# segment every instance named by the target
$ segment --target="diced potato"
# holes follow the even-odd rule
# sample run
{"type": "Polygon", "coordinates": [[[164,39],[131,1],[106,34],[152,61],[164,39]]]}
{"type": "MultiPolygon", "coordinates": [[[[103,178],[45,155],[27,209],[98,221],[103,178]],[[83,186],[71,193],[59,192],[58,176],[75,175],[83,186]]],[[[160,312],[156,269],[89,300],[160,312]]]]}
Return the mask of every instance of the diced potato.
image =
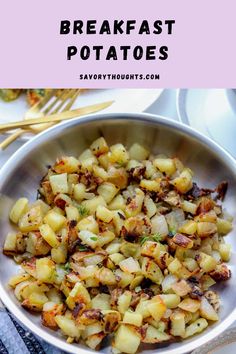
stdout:
{"type": "Polygon", "coordinates": [[[202,237],[202,238],[211,236],[212,235],[217,232],[217,228],[216,224],[209,222],[198,222],[197,225],[197,232],[198,236],[202,237]]]}
{"type": "Polygon", "coordinates": [[[88,347],[94,350],[98,350],[100,349],[100,345],[103,339],[106,335],[104,332],[99,332],[101,333],[94,334],[88,337],[85,342],[88,347]]]}
{"type": "Polygon", "coordinates": [[[39,227],[42,223],[42,217],[43,219],[42,211],[39,205],[29,209],[26,214],[22,215],[23,216],[19,219],[19,223],[18,223],[20,231],[24,233],[24,232],[28,232],[36,230],[38,230],[39,227]]]}
{"type": "Polygon", "coordinates": [[[98,157],[99,156],[109,151],[108,145],[103,137],[101,137],[97,139],[91,144],[90,148],[93,154],[98,157]]]}
{"type": "Polygon", "coordinates": [[[227,262],[230,260],[231,252],[231,245],[229,244],[220,244],[219,247],[220,257],[221,255],[222,261],[227,262]]]}
{"type": "Polygon", "coordinates": [[[110,162],[114,164],[115,163],[119,164],[120,165],[124,165],[128,162],[129,158],[129,155],[125,148],[123,144],[117,143],[119,144],[112,145],[110,148],[111,154],[109,158],[110,158],[110,162]]]}
{"type": "Polygon", "coordinates": [[[169,231],[168,228],[168,226],[164,215],[155,215],[155,216],[151,218],[152,228],[152,234],[159,234],[163,237],[167,236],[169,231]]]}
{"type": "Polygon", "coordinates": [[[108,175],[107,171],[103,168],[96,165],[93,165],[93,172],[94,176],[100,178],[104,181],[107,181],[108,177],[108,175]]]}
{"type": "Polygon", "coordinates": [[[148,300],[141,300],[136,307],[135,312],[141,314],[143,318],[146,318],[151,316],[151,315],[147,307],[147,305],[151,302],[148,300]]]}
{"type": "Polygon", "coordinates": [[[132,329],[133,328],[126,325],[120,325],[115,335],[114,346],[117,349],[121,352],[125,353],[132,354],[136,353],[140,344],[140,338],[136,331],[132,329]]]}
{"type": "Polygon", "coordinates": [[[106,252],[110,255],[115,254],[113,253],[117,253],[121,250],[120,249],[121,244],[117,242],[114,241],[114,244],[113,242],[109,244],[106,248],[106,252]]]}
{"type": "Polygon", "coordinates": [[[172,287],[173,283],[174,285],[178,279],[175,275],[171,274],[168,274],[163,280],[162,285],[161,283],[163,293],[173,293],[172,287]]]}
{"type": "Polygon", "coordinates": [[[10,212],[9,217],[12,222],[16,224],[18,223],[20,218],[27,212],[28,206],[28,199],[26,198],[19,198],[15,203],[12,208],[10,212]]]}
{"type": "Polygon", "coordinates": [[[195,215],[197,210],[197,205],[191,202],[184,200],[182,206],[182,207],[184,211],[189,213],[193,215],[195,215]]]}
{"type": "Polygon", "coordinates": [[[31,311],[41,312],[45,303],[48,302],[48,299],[46,295],[42,293],[40,293],[34,292],[36,293],[31,293],[28,298],[23,301],[22,304],[23,307],[31,311]]]}
{"type": "Polygon", "coordinates": [[[71,206],[67,206],[65,209],[66,214],[66,218],[70,221],[74,220],[77,221],[79,220],[79,213],[78,208],[74,207],[76,206],[69,205],[71,206]]]}
{"type": "Polygon", "coordinates": [[[179,273],[182,267],[182,265],[180,261],[176,258],[168,265],[168,268],[169,272],[177,276],[180,274],[181,273],[179,273]]]}
{"type": "Polygon", "coordinates": [[[99,156],[98,159],[99,162],[102,167],[106,170],[107,170],[110,164],[110,152],[106,152],[108,153],[105,153],[99,156]]]}
{"type": "Polygon", "coordinates": [[[129,152],[129,158],[131,159],[140,161],[145,160],[147,159],[150,153],[148,150],[141,145],[137,143],[135,143],[130,147],[129,152]]]}
{"type": "Polygon", "coordinates": [[[113,218],[113,214],[110,210],[103,206],[99,205],[96,211],[96,218],[100,219],[102,221],[107,223],[111,222],[113,218]]]}
{"type": "Polygon", "coordinates": [[[128,218],[131,217],[135,216],[141,212],[144,198],[144,194],[142,190],[138,188],[136,188],[135,191],[135,197],[131,199],[131,201],[127,204],[125,209],[125,213],[128,218]]]}
{"type": "Polygon", "coordinates": [[[3,249],[4,254],[9,255],[14,254],[16,251],[17,233],[11,232],[9,232],[6,237],[4,244],[3,249]]]}
{"type": "Polygon", "coordinates": [[[144,204],[145,212],[149,218],[153,217],[156,213],[157,212],[157,208],[155,203],[153,201],[149,196],[145,196],[144,200],[144,204]]]}
{"type": "Polygon", "coordinates": [[[196,259],[190,258],[188,258],[188,257],[184,259],[183,264],[188,270],[192,272],[198,268],[199,268],[198,263],[194,260],[196,259]]]}
{"type": "Polygon", "coordinates": [[[189,235],[193,235],[192,234],[196,233],[197,229],[197,224],[196,222],[192,220],[189,220],[185,222],[178,230],[181,234],[182,233],[189,235]]]}
{"type": "MultiPolygon", "coordinates": [[[[114,253],[110,255],[109,258],[115,265],[120,265],[118,264],[126,258],[120,253],[114,253]]],[[[120,268],[123,270],[125,269],[120,268]]]]}
{"type": "Polygon", "coordinates": [[[167,308],[171,309],[175,308],[179,305],[180,301],[180,296],[176,294],[161,294],[160,296],[163,301],[167,307],[167,308]]]}
{"type": "Polygon", "coordinates": [[[88,291],[83,285],[81,282],[77,282],[74,286],[72,290],[70,292],[66,300],[66,303],[69,308],[69,309],[73,310],[74,307],[76,302],[84,304],[88,307],[91,305],[91,300],[90,295],[88,291]]]}
{"type": "Polygon", "coordinates": [[[90,149],[87,149],[82,152],[83,153],[79,156],[79,160],[81,164],[82,169],[85,170],[92,171],[93,167],[94,164],[98,164],[98,161],[96,157],[95,157],[90,149]]]}
{"type": "Polygon", "coordinates": [[[212,277],[207,274],[204,274],[201,278],[201,286],[203,290],[203,291],[207,290],[216,283],[212,277]]]}
{"type": "Polygon", "coordinates": [[[218,321],[219,318],[218,315],[211,304],[209,303],[207,299],[203,296],[201,299],[200,308],[200,313],[201,317],[202,317],[208,320],[214,321],[218,321]]]}
{"type": "Polygon", "coordinates": [[[119,263],[119,265],[122,271],[130,273],[136,273],[141,271],[140,265],[139,264],[137,260],[132,257],[130,257],[123,260],[119,263]]]}
{"type": "Polygon", "coordinates": [[[81,205],[86,208],[89,212],[91,214],[95,214],[96,211],[99,205],[102,206],[106,206],[106,202],[102,196],[97,196],[90,200],[86,200],[82,201],[81,205]]]}
{"type": "Polygon", "coordinates": [[[59,246],[59,242],[55,233],[51,227],[47,224],[44,224],[39,227],[39,230],[44,240],[52,247],[57,247],[59,246]]]}
{"type": "Polygon", "coordinates": [[[227,235],[232,229],[232,223],[228,220],[223,219],[219,218],[217,218],[217,232],[221,235],[227,235]]]}
{"type": "Polygon", "coordinates": [[[153,161],[153,165],[158,168],[161,172],[163,172],[170,176],[175,173],[176,169],[175,165],[174,160],[173,160],[169,158],[157,158],[153,161]]]}
{"type": "Polygon", "coordinates": [[[38,259],[36,259],[36,269],[37,279],[43,282],[49,283],[53,283],[54,282],[55,270],[55,263],[50,259],[46,257],[38,259]]]}
{"type": "Polygon", "coordinates": [[[96,309],[105,310],[111,310],[110,303],[111,298],[109,294],[106,294],[102,293],[97,295],[91,300],[92,308],[96,309]]]}
{"type": "Polygon", "coordinates": [[[61,173],[63,174],[51,175],[49,178],[50,184],[54,195],[58,194],[59,193],[68,193],[69,190],[67,178],[67,173],[61,173]]]}
{"type": "Polygon", "coordinates": [[[111,231],[104,231],[99,234],[98,241],[98,246],[102,247],[108,243],[112,242],[115,238],[115,234],[111,231]]]}
{"type": "Polygon", "coordinates": [[[117,283],[116,278],[114,274],[110,269],[103,267],[97,271],[95,275],[98,280],[104,285],[115,285],[117,283]]]}
{"type": "Polygon", "coordinates": [[[54,232],[56,232],[62,228],[66,223],[66,218],[62,215],[59,214],[53,210],[50,210],[46,215],[43,220],[45,224],[47,224],[51,227],[54,232]]]}
{"type": "Polygon", "coordinates": [[[159,285],[161,284],[164,278],[163,274],[162,274],[161,270],[157,264],[152,260],[146,257],[143,258],[142,267],[142,272],[145,277],[150,279],[151,280],[155,283],[159,285]]]}
{"type": "Polygon", "coordinates": [[[122,288],[124,288],[130,284],[133,280],[134,279],[134,275],[130,273],[124,272],[119,269],[116,269],[115,271],[115,275],[118,279],[117,285],[122,288]]]}
{"type": "Polygon", "coordinates": [[[19,274],[12,276],[9,280],[8,285],[14,288],[18,285],[16,284],[18,284],[30,279],[30,275],[26,273],[21,273],[23,274],[19,274]]]}
{"type": "Polygon", "coordinates": [[[161,187],[160,182],[160,180],[159,179],[155,180],[152,180],[142,179],[140,183],[140,188],[141,188],[148,191],[153,192],[159,192],[161,187]]]}
{"type": "Polygon", "coordinates": [[[125,214],[124,213],[122,210],[114,210],[113,213],[113,223],[115,227],[115,232],[116,230],[117,235],[120,235],[122,228],[124,225],[125,214]]]}
{"type": "Polygon", "coordinates": [[[193,313],[194,313],[199,310],[200,306],[200,301],[195,299],[187,298],[186,298],[180,302],[178,306],[180,308],[183,310],[193,313]]]}
{"type": "Polygon", "coordinates": [[[180,176],[173,179],[171,183],[173,184],[178,191],[179,192],[183,194],[187,193],[192,187],[193,186],[192,179],[192,172],[190,169],[186,168],[180,173],[180,176]]]}
{"type": "Polygon", "coordinates": [[[130,306],[131,301],[132,297],[132,293],[130,291],[126,291],[121,295],[119,296],[118,301],[117,308],[120,313],[123,314],[127,311],[130,306]]]}
{"type": "Polygon", "coordinates": [[[124,211],[125,207],[125,201],[122,195],[120,194],[119,194],[115,197],[114,198],[109,205],[109,209],[112,210],[118,210],[120,209],[124,211]]]}
{"type": "Polygon", "coordinates": [[[147,308],[151,315],[154,319],[155,321],[159,322],[165,313],[167,308],[167,307],[163,300],[158,296],[156,296],[148,303],[147,308]]]}
{"type": "Polygon", "coordinates": [[[94,249],[95,248],[97,247],[98,241],[98,236],[90,231],[86,230],[81,230],[78,235],[80,239],[81,239],[83,244],[87,245],[94,249]]]}
{"type": "Polygon", "coordinates": [[[191,292],[191,288],[189,284],[188,284],[186,280],[182,279],[183,280],[180,280],[172,285],[172,288],[176,294],[182,297],[187,295],[187,294],[191,292]]]}
{"type": "Polygon", "coordinates": [[[73,198],[78,201],[82,201],[85,196],[86,192],[86,187],[83,183],[79,183],[73,186],[73,198]]]}
{"type": "Polygon", "coordinates": [[[184,334],[183,338],[187,338],[191,336],[201,332],[208,326],[208,321],[207,323],[206,319],[200,318],[188,326],[186,327],[185,336],[184,334]]]}
{"type": "Polygon", "coordinates": [[[80,221],[79,221],[76,227],[77,230],[79,231],[86,230],[91,232],[95,234],[97,234],[99,231],[98,223],[97,222],[93,216],[89,216],[84,218],[80,221]]]}
{"type": "Polygon", "coordinates": [[[117,187],[112,183],[108,182],[105,182],[101,184],[97,189],[98,194],[105,200],[105,202],[109,204],[119,191],[119,188],[117,187]]]}
{"type": "Polygon", "coordinates": [[[65,245],[60,245],[60,246],[56,248],[52,248],[51,252],[51,256],[53,261],[58,264],[62,264],[66,263],[67,257],[67,247],[66,249],[65,245]]]}
{"type": "Polygon", "coordinates": [[[65,316],[59,315],[58,314],[55,318],[55,320],[58,326],[62,331],[64,335],[74,338],[79,339],[81,334],[81,331],[76,324],[74,320],[70,319],[65,316]]]}
{"type": "Polygon", "coordinates": [[[216,268],[217,262],[213,257],[206,254],[202,252],[200,252],[199,256],[197,260],[197,261],[199,265],[205,272],[209,272],[214,270],[216,268]]]}
{"type": "Polygon", "coordinates": [[[178,336],[183,337],[185,334],[185,316],[184,312],[178,311],[176,311],[172,313],[170,317],[171,323],[171,329],[170,333],[174,336],[178,336]]]}
{"type": "Polygon", "coordinates": [[[129,311],[124,312],[123,323],[129,324],[139,327],[142,325],[142,321],[143,319],[141,314],[129,311]]]}
{"type": "Polygon", "coordinates": [[[151,343],[151,344],[164,342],[165,341],[169,341],[171,338],[171,336],[167,334],[160,331],[154,327],[150,325],[149,325],[147,329],[145,337],[142,341],[142,342],[147,343],[151,343]]]}

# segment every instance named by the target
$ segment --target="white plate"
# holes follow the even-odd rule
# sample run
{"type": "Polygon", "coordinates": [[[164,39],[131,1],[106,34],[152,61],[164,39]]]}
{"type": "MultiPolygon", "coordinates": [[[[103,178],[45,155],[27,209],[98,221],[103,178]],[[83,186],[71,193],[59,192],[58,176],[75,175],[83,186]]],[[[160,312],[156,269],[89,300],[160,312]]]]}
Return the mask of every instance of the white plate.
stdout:
{"type": "Polygon", "coordinates": [[[236,125],[236,95],[235,90],[229,89],[188,89],[183,90],[179,90],[177,94],[177,111],[180,119],[183,123],[187,124],[206,135],[207,135],[220,144],[234,156],[236,156],[236,141],[235,137],[236,125]]]}
{"type": "MultiPolygon", "coordinates": [[[[84,106],[102,102],[112,100],[115,102],[109,107],[102,112],[107,113],[114,112],[118,113],[122,112],[131,113],[140,113],[147,109],[153,102],[157,100],[162,93],[163,89],[98,89],[94,90],[88,90],[82,93],[78,98],[74,104],[72,108],[78,108],[84,106]]],[[[0,123],[15,121],[23,119],[25,113],[29,107],[28,107],[25,96],[21,95],[17,100],[10,102],[4,102],[0,99],[0,123]]],[[[26,137],[30,137],[30,134],[23,136],[26,137]]]]}

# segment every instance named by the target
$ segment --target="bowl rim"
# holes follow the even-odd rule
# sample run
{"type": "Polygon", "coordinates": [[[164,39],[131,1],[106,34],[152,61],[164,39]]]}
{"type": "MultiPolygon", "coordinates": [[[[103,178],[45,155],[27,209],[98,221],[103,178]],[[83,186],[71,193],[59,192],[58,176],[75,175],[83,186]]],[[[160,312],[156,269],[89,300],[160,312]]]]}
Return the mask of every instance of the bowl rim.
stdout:
{"type": "MultiPolygon", "coordinates": [[[[63,132],[64,129],[97,121],[122,120],[131,120],[141,122],[161,125],[170,128],[175,129],[198,140],[205,145],[222,159],[224,158],[225,162],[236,175],[236,160],[224,149],[214,141],[198,132],[192,128],[182,123],[163,116],[146,113],[108,113],[104,114],[100,113],[75,118],[61,123],[50,128],[34,137],[17,150],[3,166],[0,170],[0,194],[3,185],[7,181],[9,174],[15,166],[16,160],[18,165],[22,158],[26,156],[32,150],[37,147],[37,145],[47,141],[48,137],[52,138],[63,132]]],[[[82,354],[94,353],[90,348],[75,348],[74,345],[69,344],[61,338],[55,336],[32,322],[27,315],[22,313],[19,306],[13,302],[0,281],[0,297],[3,303],[14,316],[21,323],[36,335],[48,343],[69,353],[74,353],[78,352],[82,354]]],[[[235,320],[236,316],[236,309],[235,307],[225,319],[214,326],[209,332],[204,334],[200,338],[199,336],[187,343],[181,342],[179,348],[168,349],[167,347],[161,349],[163,354],[183,354],[191,351],[211,340],[228,328],[235,320]]]]}

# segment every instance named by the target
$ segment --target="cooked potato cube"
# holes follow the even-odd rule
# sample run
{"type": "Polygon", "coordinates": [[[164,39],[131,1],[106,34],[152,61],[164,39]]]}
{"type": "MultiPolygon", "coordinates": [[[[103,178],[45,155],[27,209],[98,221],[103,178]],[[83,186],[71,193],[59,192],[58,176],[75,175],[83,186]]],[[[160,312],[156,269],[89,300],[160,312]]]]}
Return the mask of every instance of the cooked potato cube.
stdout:
{"type": "Polygon", "coordinates": [[[80,216],[79,215],[78,207],[77,209],[75,206],[71,205],[69,207],[68,205],[65,209],[66,214],[66,218],[70,221],[75,220],[73,221],[78,221],[80,216]]]}
{"type": "Polygon", "coordinates": [[[142,272],[145,277],[150,279],[151,280],[155,283],[159,285],[161,284],[164,278],[163,274],[162,274],[161,270],[157,264],[152,260],[146,257],[144,257],[142,264],[142,272]]]}
{"type": "Polygon", "coordinates": [[[183,310],[193,313],[194,313],[199,310],[201,304],[199,300],[188,298],[186,298],[180,302],[178,306],[180,308],[183,310]]]}
{"type": "Polygon", "coordinates": [[[104,231],[99,234],[98,241],[98,246],[102,247],[108,243],[112,242],[115,238],[115,234],[111,231],[104,231]]]}
{"type": "Polygon", "coordinates": [[[187,338],[191,336],[201,332],[208,326],[208,321],[207,323],[206,319],[200,318],[188,326],[186,327],[185,336],[184,334],[183,338],[187,338]]]}
{"type": "Polygon", "coordinates": [[[120,165],[124,165],[128,162],[129,158],[129,155],[125,148],[123,144],[117,143],[119,144],[112,145],[110,148],[111,153],[109,159],[110,157],[110,162],[114,164],[115,163],[119,164],[120,165]]]}
{"type": "Polygon", "coordinates": [[[26,213],[28,206],[28,199],[26,198],[19,198],[15,203],[12,208],[10,212],[9,218],[13,223],[17,224],[22,215],[26,213]]]}
{"type": "Polygon", "coordinates": [[[58,314],[55,318],[55,320],[58,326],[62,331],[64,335],[74,338],[79,339],[81,334],[81,331],[76,324],[74,320],[70,319],[65,316],[59,315],[58,314]]]}
{"type": "Polygon", "coordinates": [[[181,172],[179,177],[174,178],[171,183],[173,184],[178,191],[179,192],[183,194],[187,193],[192,187],[193,186],[192,179],[192,173],[190,169],[186,168],[181,172]]]}
{"type": "Polygon", "coordinates": [[[142,342],[147,343],[153,344],[156,343],[160,343],[165,341],[169,341],[171,338],[171,336],[167,334],[160,331],[154,327],[150,325],[149,325],[147,329],[146,334],[144,339],[142,339],[142,342]]]}
{"type": "Polygon", "coordinates": [[[136,353],[140,344],[140,338],[136,331],[130,327],[126,325],[120,325],[115,335],[114,346],[117,349],[121,352],[125,353],[132,354],[136,353]]]}
{"type": "Polygon", "coordinates": [[[219,318],[216,312],[213,307],[204,296],[201,298],[200,309],[200,313],[201,317],[202,317],[208,320],[214,321],[218,321],[219,318]]]}
{"type": "Polygon", "coordinates": [[[67,173],[61,173],[63,174],[51,175],[49,178],[50,184],[54,195],[58,194],[59,193],[68,193],[69,190],[67,178],[67,173]]]}
{"type": "Polygon", "coordinates": [[[156,205],[150,197],[146,195],[144,199],[144,204],[145,212],[149,218],[153,217],[156,213],[157,211],[157,209],[156,205]]]}
{"type": "Polygon", "coordinates": [[[219,247],[220,257],[221,255],[222,261],[227,262],[230,260],[231,250],[231,245],[229,244],[220,244],[219,247]]]}
{"type": "Polygon", "coordinates": [[[112,210],[119,210],[119,209],[124,211],[125,207],[125,201],[122,195],[120,194],[119,194],[115,197],[114,198],[109,205],[109,209],[112,210]]]}
{"type": "Polygon", "coordinates": [[[78,183],[73,186],[73,198],[78,201],[82,201],[85,196],[86,192],[86,186],[82,183],[78,183]]]}
{"type": "Polygon", "coordinates": [[[99,156],[109,151],[108,145],[103,137],[101,137],[97,139],[91,144],[90,148],[93,154],[98,157],[99,156]]]}
{"type": "Polygon", "coordinates": [[[108,182],[105,182],[101,184],[97,189],[98,194],[105,200],[105,202],[109,204],[119,191],[119,188],[117,187],[112,183],[108,182]]]}
{"type": "Polygon", "coordinates": [[[111,222],[113,218],[113,214],[110,210],[103,206],[99,205],[96,211],[96,218],[97,218],[106,223],[107,223],[111,222]]]}
{"type": "Polygon", "coordinates": [[[117,283],[118,287],[124,288],[128,286],[133,280],[134,279],[134,275],[130,273],[124,272],[119,269],[116,269],[115,272],[115,276],[118,277],[119,281],[117,283]]]}
{"type": "Polygon", "coordinates": [[[57,247],[59,246],[59,242],[55,233],[51,227],[47,224],[44,224],[39,227],[39,230],[44,240],[52,247],[57,247]]]}
{"type": "Polygon", "coordinates": [[[221,235],[227,235],[232,229],[232,224],[229,220],[225,220],[220,218],[217,218],[217,232],[221,235]]]}
{"type": "Polygon", "coordinates": [[[160,234],[163,238],[168,235],[169,232],[167,223],[164,215],[155,215],[155,216],[151,218],[152,228],[152,234],[160,234]]]}
{"type": "Polygon", "coordinates": [[[22,215],[23,216],[19,219],[19,223],[18,223],[20,231],[24,233],[24,232],[28,232],[36,230],[38,230],[39,227],[42,223],[42,219],[43,217],[41,209],[39,205],[29,209],[26,214],[22,215]]]}
{"type": "Polygon", "coordinates": [[[99,205],[101,206],[105,206],[107,205],[106,202],[102,196],[97,196],[90,200],[86,200],[82,201],[81,205],[88,210],[89,214],[95,214],[96,211],[99,205]]]}
{"type": "Polygon", "coordinates": [[[174,336],[178,336],[183,337],[185,334],[185,314],[184,312],[176,311],[172,313],[170,317],[171,323],[171,329],[170,333],[174,336]]]}
{"type": "Polygon", "coordinates": [[[161,187],[159,178],[158,180],[152,180],[142,179],[140,183],[140,187],[145,190],[152,192],[159,192],[161,187]]]}
{"type": "Polygon", "coordinates": [[[182,206],[182,207],[184,211],[193,214],[191,215],[195,215],[197,210],[197,205],[191,202],[184,200],[182,206]]]}
{"type": "Polygon", "coordinates": [[[123,322],[124,323],[129,324],[139,327],[142,325],[142,321],[143,319],[141,314],[132,312],[131,311],[127,311],[124,313],[123,322]]]}
{"type": "Polygon", "coordinates": [[[179,305],[180,301],[180,296],[176,294],[161,294],[160,296],[164,303],[167,307],[167,308],[171,309],[175,308],[179,305]]]}
{"type": "Polygon", "coordinates": [[[140,161],[145,160],[147,159],[150,153],[148,150],[141,145],[137,143],[135,143],[130,147],[129,152],[129,158],[131,159],[140,161]]]}
{"type": "Polygon", "coordinates": [[[130,306],[130,305],[132,298],[132,293],[129,291],[125,291],[124,293],[120,295],[118,299],[118,303],[117,307],[119,312],[122,314],[123,314],[127,311],[130,306]]]}
{"type": "Polygon", "coordinates": [[[212,235],[217,232],[217,228],[216,224],[209,222],[198,222],[197,225],[197,232],[198,236],[202,237],[202,238],[211,236],[212,235]]]}
{"type": "Polygon", "coordinates": [[[172,285],[172,288],[174,292],[178,295],[182,297],[187,295],[187,294],[191,292],[191,286],[188,284],[186,280],[182,279],[183,280],[180,280],[172,285]]]}
{"type": "Polygon", "coordinates": [[[86,230],[91,232],[95,234],[96,234],[100,231],[99,230],[98,224],[93,216],[89,216],[84,218],[80,221],[79,221],[76,227],[77,230],[79,231],[86,230]]]}
{"type": "Polygon", "coordinates": [[[81,230],[78,235],[80,239],[81,239],[83,244],[87,245],[94,249],[95,248],[97,247],[98,241],[98,236],[90,231],[86,230],[81,230]]]}
{"type": "Polygon", "coordinates": [[[165,313],[167,308],[167,307],[164,302],[159,296],[155,296],[154,298],[150,300],[151,301],[147,304],[147,308],[151,315],[155,321],[159,322],[165,313]]]}
{"type": "Polygon", "coordinates": [[[138,188],[136,188],[135,191],[135,197],[131,199],[129,203],[126,205],[125,212],[126,216],[129,217],[135,216],[141,212],[144,198],[144,194],[142,190],[138,188]]]}
{"type": "Polygon", "coordinates": [[[130,257],[123,260],[119,263],[119,265],[122,271],[130,273],[136,273],[141,271],[140,265],[139,264],[137,260],[132,257],[130,257]]]}
{"type": "Polygon", "coordinates": [[[54,282],[55,270],[55,265],[53,261],[46,257],[38,259],[36,259],[36,269],[37,279],[43,282],[49,283],[53,283],[54,282]]]}
{"type": "Polygon", "coordinates": [[[92,308],[96,309],[105,310],[109,310],[111,309],[110,304],[111,296],[108,294],[102,293],[97,295],[91,300],[92,308]]]}
{"type": "Polygon", "coordinates": [[[91,303],[91,300],[90,295],[88,291],[83,285],[81,282],[77,282],[74,286],[72,290],[70,292],[66,300],[66,303],[69,308],[69,309],[73,310],[75,306],[75,303],[81,303],[86,305],[86,307],[89,307],[91,303]]]}
{"type": "Polygon", "coordinates": [[[197,224],[196,222],[192,220],[189,220],[187,221],[182,225],[181,226],[178,230],[180,233],[188,234],[186,235],[191,235],[195,233],[196,233],[197,229],[197,224]]]}
{"type": "Polygon", "coordinates": [[[199,257],[198,255],[197,261],[199,265],[203,270],[203,271],[208,272],[212,271],[216,268],[217,262],[212,256],[209,256],[209,255],[202,252],[200,252],[199,257]]]}
{"type": "Polygon", "coordinates": [[[153,165],[158,168],[161,172],[163,172],[170,176],[174,174],[176,170],[176,166],[175,165],[174,160],[173,160],[169,158],[157,158],[153,161],[153,165]]]}
{"type": "Polygon", "coordinates": [[[47,224],[51,227],[54,232],[56,232],[62,228],[66,223],[66,218],[62,215],[61,215],[53,210],[50,210],[46,215],[43,220],[45,224],[47,224]]]}
{"type": "Polygon", "coordinates": [[[15,253],[16,251],[17,233],[11,232],[9,232],[6,237],[4,244],[3,249],[4,254],[9,255],[11,255],[15,253]]]}
{"type": "Polygon", "coordinates": [[[53,261],[58,264],[62,264],[66,263],[67,257],[67,247],[66,249],[65,245],[60,245],[60,246],[56,248],[52,248],[51,252],[51,256],[53,261]]]}
{"type": "Polygon", "coordinates": [[[23,301],[22,304],[23,307],[31,311],[40,312],[41,312],[45,303],[48,302],[48,299],[46,295],[42,293],[40,293],[34,292],[36,293],[31,293],[28,298],[23,301]]]}

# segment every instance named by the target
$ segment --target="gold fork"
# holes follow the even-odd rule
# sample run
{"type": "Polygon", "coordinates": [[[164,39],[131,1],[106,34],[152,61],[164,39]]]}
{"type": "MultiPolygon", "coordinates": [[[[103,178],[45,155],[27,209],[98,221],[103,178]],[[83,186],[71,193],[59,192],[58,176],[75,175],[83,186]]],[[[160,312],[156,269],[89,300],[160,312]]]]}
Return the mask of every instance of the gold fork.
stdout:
{"type": "MultiPolygon", "coordinates": [[[[70,109],[81,91],[80,89],[65,89],[58,93],[58,90],[53,90],[49,92],[46,96],[26,112],[24,119],[40,118],[46,115],[53,114],[66,111],[70,109]]],[[[20,136],[26,132],[31,132],[38,133],[50,127],[56,123],[47,123],[31,126],[27,129],[18,129],[8,137],[2,142],[0,144],[0,150],[3,150],[13,142],[20,136]]]]}

